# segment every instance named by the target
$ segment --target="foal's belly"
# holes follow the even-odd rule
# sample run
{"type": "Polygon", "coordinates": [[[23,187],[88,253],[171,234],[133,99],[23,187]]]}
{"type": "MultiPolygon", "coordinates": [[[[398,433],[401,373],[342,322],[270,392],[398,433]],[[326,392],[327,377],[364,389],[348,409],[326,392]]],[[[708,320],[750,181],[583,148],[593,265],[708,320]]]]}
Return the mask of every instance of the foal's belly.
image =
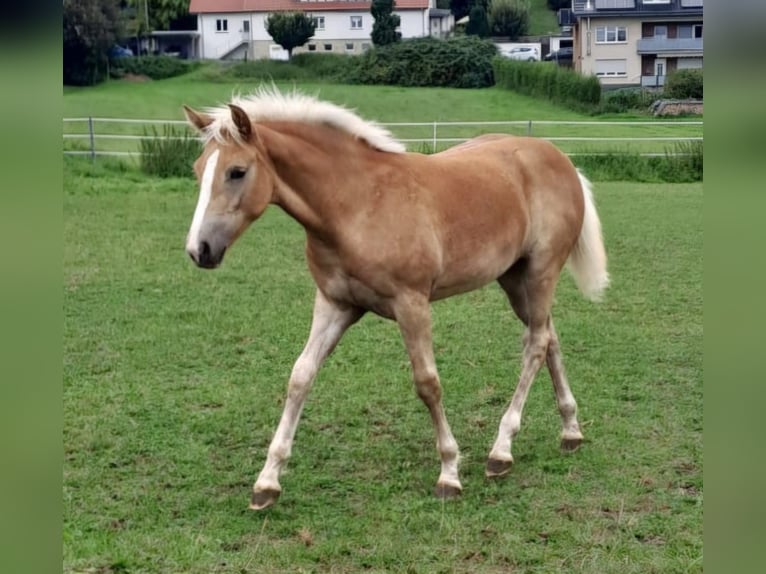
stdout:
{"type": "Polygon", "coordinates": [[[459,267],[454,265],[443,272],[434,283],[430,298],[433,301],[446,298],[455,295],[472,291],[480,288],[495,280],[506,272],[513,264],[517,258],[516,254],[507,253],[500,256],[490,258],[486,254],[480,253],[471,261],[466,261],[459,267]]]}

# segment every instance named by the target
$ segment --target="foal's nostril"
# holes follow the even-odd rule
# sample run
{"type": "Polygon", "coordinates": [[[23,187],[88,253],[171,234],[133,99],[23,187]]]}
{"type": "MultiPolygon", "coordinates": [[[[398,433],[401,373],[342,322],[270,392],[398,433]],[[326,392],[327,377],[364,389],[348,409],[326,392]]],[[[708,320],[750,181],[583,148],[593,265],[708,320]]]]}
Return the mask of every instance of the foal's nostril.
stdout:
{"type": "Polygon", "coordinates": [[[201,241],[199,248],[199,254],[198,256],[200,261],[206,261],[210,259],[211,252],[209,243],[205,241],[201,241]]]}

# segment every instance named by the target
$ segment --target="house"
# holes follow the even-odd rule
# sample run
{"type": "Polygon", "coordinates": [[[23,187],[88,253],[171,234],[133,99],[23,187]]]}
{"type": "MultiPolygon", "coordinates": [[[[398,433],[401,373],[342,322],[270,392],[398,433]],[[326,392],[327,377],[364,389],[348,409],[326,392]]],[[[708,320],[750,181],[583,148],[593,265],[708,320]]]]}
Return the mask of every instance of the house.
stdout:
{"type": "Polygon", "coordinates": [[[633,86],[656,87],[663,86],[667,75],[679,69],[703,67],[703,0],[573,0],[571,12],[573,20],[574,69],[583,74],[597,76],[603,86],[633,86]]]}
{"type": "MultiPolygon", "coordinates": [[[[270,37],[266,30],[265,21],[270,13],[289,11],[300,11],[312,15],[317,21],[315,34],[304,46],[296,48],[292,53],[309,52],[360,54],[371,46],[371,33],[374,20],[370,12],[371,0],[190,0],[189,12],[198,16],[197,29],[200,35],[198,56],[203,59],[287,59],[287,52],[270,37]]],[[[449,11],[436,9],[434,0],[396,0],[395,12],[401,19],[399,30],[404,38],[431,36],[442,37],[449,33],[454,25],[454,19],[449,11]]]]}

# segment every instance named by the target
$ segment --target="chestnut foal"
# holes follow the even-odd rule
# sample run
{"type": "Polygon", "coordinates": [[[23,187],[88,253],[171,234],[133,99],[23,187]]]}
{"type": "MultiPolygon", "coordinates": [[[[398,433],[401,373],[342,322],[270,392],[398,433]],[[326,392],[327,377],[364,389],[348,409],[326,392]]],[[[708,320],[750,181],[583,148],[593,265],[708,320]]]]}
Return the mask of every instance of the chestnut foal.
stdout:
{"type": "Polygon", "coordinates": [[[520,427],[522,410],[533,379],[544,361],[548,364],[563,425],[560,442],[565,450],[577,449],[583,439],[576,415],[576,403],[564,373],[560,348],[551,315],[554,292],[562,267],[567,264],[584,296],[597,300],[608,283],[605,248],[589,182],[575,169],[568,157],[544,140],[504,135],[484,135],[432,156],[408,152],[386,130],[344,108],[297,93],[283,94],[272,87],[201,112],[184,107],[187,119],[203,135],[206,146],[194,166],[201,188],[185,248],[197,266],[210,269],[219,266],[226,250],[271,203],[279,206],[305,228],[307,262],[317,287],[310,335],[289,379],[285,406],[264,466],[255,483],[250,508],[263,509],[274,503],[281,493],[279,477],[287,461],[306,397],[318,370],[348,328],[369,311],[397,322],[409,354],[417,393],[428,408],[435,428],[441,468],[435,491],[439,497],[453,497],[463,490],[458,475],[458,447],[442,407],[442,392],[432,346],[430,302],[476,289],[496,279],[525,327],[521,376],[486,462],[487,477],[506,475],[512,464],[511,444],[520,427]]]}

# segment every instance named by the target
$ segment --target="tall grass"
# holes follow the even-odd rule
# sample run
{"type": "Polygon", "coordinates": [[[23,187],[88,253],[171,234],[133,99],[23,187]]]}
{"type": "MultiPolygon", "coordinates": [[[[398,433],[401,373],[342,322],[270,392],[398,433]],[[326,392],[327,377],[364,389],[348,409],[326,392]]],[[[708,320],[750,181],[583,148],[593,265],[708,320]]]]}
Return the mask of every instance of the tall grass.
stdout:
{"type": "Polygon", "coordinates": [[[703,141],[698,141],[674,142],[672,147],[666,148],[664,156],[647,156],[625,150],[606,153],[585,154],[573,156],[573,162],[594,181],[626,181],[649,182],[684,183],[698,182],[703,180],[703,141]]]}
{"type": "Polygon", "coordinates": [[[169,124],[165,124],[161,134],[154,125],[149,129],[144,129],[144,137],[140,145],[140,168],[147,174],[165,178],[170,177],[190,176],[193,163],[201,152],[201,144],[197,137],[189,134],[188,130],[176,128],[169,124]]]}

